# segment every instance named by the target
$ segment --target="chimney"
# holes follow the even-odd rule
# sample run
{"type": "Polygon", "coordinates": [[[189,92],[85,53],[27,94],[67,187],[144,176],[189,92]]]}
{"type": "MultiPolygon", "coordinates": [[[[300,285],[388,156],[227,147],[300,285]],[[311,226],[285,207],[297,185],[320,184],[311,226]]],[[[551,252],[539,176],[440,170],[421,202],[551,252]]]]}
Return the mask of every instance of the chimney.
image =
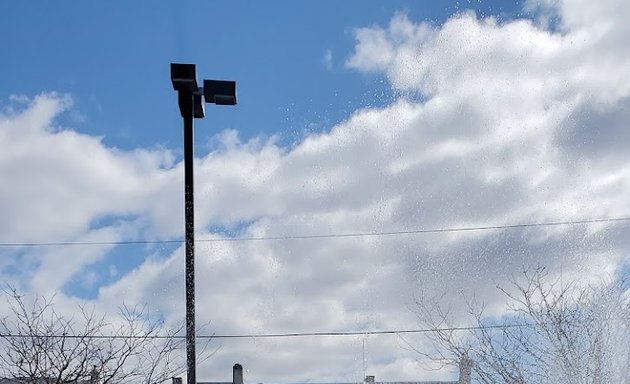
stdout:
{"type": "Polygon", "coordinates": [[[459,367],[459,377],[458,384],[470,384],[471,382],[472,360],[467,356],[465,355],[461,357],[459,367]]]}
{"type": "Polygon", "coordinates": [[[90,378],[89,383],[92,384],[98,384],[99,382],[99,373],[96,365],[93,365],[93,366],[92,370],[90,374],[90,378]]]}
{"type": "Polygon", "coordinates": [[[236,363],[233,367],[233,379],[232,383],[235,384],[243,384],[243,368],[240,364],[236,363]]]}

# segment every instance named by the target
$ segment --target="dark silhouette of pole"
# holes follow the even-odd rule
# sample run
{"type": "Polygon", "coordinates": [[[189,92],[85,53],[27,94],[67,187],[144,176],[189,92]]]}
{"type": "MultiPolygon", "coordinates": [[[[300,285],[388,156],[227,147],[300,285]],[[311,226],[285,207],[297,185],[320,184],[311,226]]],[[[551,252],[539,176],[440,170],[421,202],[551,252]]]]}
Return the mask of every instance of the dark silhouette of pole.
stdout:
{"type": "Polygon", "coordinates": [[[184,206],[185,210],[185,273],[186,319],[186,345],[187,367],[187,384],[196,384],[196,348],[195,325],[195,285],[194,254],[194,170],[193,166],[194,156],[194,133],[193,96],[192,92],[183,90],[179,92],[180,103],[184,122],[184,186],[185,202],[184,206]]]}
{"type": "Polygon", "coordinates": [[[194,118],[201,118],[205,117],[204,102],[213,103],[219,105],[236,105],[236,85],[235,81],[211,80],[204,80],[204,88],[198,87],[196,76],[196,68],[194,64],[185,64],[171,63],[171,80],[174,88],[178,93],[178,102],[181,115],[184,121],[184,153],[185,237],[185,272],[186,320],[187,384],[197,384],[196,377],[195,295],[194,228],[194,174],[193,170],[194,154],[194,118]]]}

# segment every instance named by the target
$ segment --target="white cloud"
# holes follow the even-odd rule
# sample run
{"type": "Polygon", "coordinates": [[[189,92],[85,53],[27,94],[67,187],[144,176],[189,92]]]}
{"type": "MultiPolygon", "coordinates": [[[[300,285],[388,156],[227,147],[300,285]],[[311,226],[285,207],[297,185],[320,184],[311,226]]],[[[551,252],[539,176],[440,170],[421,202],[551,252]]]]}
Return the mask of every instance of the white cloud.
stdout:
{"type": "Polygon", "coordinates": [[[393,49],[383,29],[362,28],[355,31],[355,36],[359,43],[356,48],[358,53],[347,60],[346,65],[351,68],[355,68],[364,71],[373,71],[384,70],[391,62],[393,54],[393,49]]]}
{"type": "MultiPolygon", "coordinates": [[[[10,106],[0,118],[0,145],[3,149],[0,159],[0,175],[4,185],[0,192],[0,209],[2,216],[0,223],[0,238],[5,242],[80,241],[116,241],[133,238],[139,234],[150,237],[179,235],[179,227],[172,224],[172,216],[177,214],[177,202],[164,193],[182,177],[172,166],[172,155],[166,150],[138,150],[127,152],[105,147],[98,138],[92,137],[55,125],[55,118],[73,105],[70,97],[53,94],[43,94],[32,100],[14,98],[10,106]],[[111,221],[106,225],[97,224],[104,219],[111,221]]],[[[38,288],[58,289],[71,277],[87,265],[103,257],[112,246],[75,249],[33,249],[28,251],[24,260],[32,267],[20,270],[32,278],[31,284],[38,288]]]]}
{"type": "MultiPolygon", "coordinates": [[[[630,214],[630,155],[626,149],[630,64],[625,22],[630,6],[617,1],[615,12],[606,10],[606,2],[583,4],[571,1],[556,4],[562,28],[553,32],[530,20],[499,22],[491,18],[479,19],[471,12],[455,15],[440,26],[416,23],[397,13],[387,27],[360,28],[356,32],[356,48],[345,64],[360,71],[385,73],[394,89],[419,91],[427,97],[420,101],[401,99],[385,107],[360,110],[327,132],[310,135],[293,148],[282,148],[275,139],[243,141],[232,130],[215,137],[218,149],[196,162],[198,238],[221,238],[209,230],[216,225],[242,229],[244,237],[385,231],[622,216],[630,214]],[[585,21],[592,14],[598,25],[585,21]]],[[[197,298],[199,323],[211,322],[209,332],[232,333],[414,328],[413,295],[447,293],[444,300],[458,306],[461,291],[477,293],[497,313],[501,311],[494,287],[525,266],[545,265],[551,270],[587,279],[614,274],[629,260],[628,223],[600,225],[467,233],[257,242],[198,243],[197,252],[197,298]]],[[[7,241],[24,240],[162,238],[181,235],[181,167],[166,150],[121,151],[104,146],[99,139],[53,126],[55,117],[71,102],[64,96],[42,94],[27,106],[7,113],[0,120],[0,177],[9,187],[0,189],[0,236],[7,241]],[[101,217],[117,218],[96,229],[91,225],[101,217]]],[[[362,337],[342,339],[225,340],[217,355],[200,368],[200,378],[224,380],[235,360],[250,368],[252,381],[358,380],[362,374],[362,337]]],[[[150,259],[109,287],[101,287],[98,304],[112,309],[123,296],[128,303],[147,302],[174,321],[183,317],[183,250],[178,248],[168,259],[150,259]]],[[[449,372],[426,372],[396,338],[372,337],[368,344],[368,373],[387,380],[444,378],[449,372]]],[[[73,266],[63,265],[60,251],[27,250],[34,261],[30,287],[46,290],[45,280],[57,288],[89,264],[108,256],[106,247],[68,254],[73,266]]]]}

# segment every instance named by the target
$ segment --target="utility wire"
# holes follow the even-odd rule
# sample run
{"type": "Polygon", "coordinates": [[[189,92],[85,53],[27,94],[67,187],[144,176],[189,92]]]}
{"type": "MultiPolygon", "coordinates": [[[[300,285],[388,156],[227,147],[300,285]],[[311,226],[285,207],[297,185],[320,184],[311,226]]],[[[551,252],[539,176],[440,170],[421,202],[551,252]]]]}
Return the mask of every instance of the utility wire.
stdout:
{"type": "MultiPolygon", "coordinates": [[[[238,339],[251,338],[255,339],[268,338],[318,337],[366,336],[371,335],[392,335],[422,333],[429,333],[451,331],[465,331],[485,329],[503,329],[534,326],[537,324],[531,323],[517,323],[515,324],[494,325],[480,326],[454,327],[397,330],[369,331],[349,331],[327,332],[306,332],[284,333],[254,334],[223,334],[197,335],[196,339],[238,339]]],[[[20,334],[0,334],[0,338],[57,338],[80,339],[185,339],[184,335],[76,335],[42,335],[20,334]]]]}
{"type": "Polygon", "coordinates": [[[536,324],[524,323],[519,324],[513,324],[478,326],[439,328],[402,330],[367,331],[350,331],[328,332],[312,332],[290,333],[260,334],[245,334],[241,335],[237,334],[229,335],[207,335],[197,336],[200,338],[275,338],[302,337],[326,337],[349,336],[391,335],[422,333],[431,333],[449,331],[464,331],[484,329],[503,329],[519,327],[529,327],[536,324]]]}
{"type": "MultiPolygon", "coordinates": [[[[540,227],[546,227],[602,223],[621,222],[630,221],[630,217],[617,217],[615,218],[607,218],[580,220],[515,224],[469,227],[435,228],[396,231],[370,232],[359,232],[340,234],[323,234],[301,235],[271,236],[249,237],[232,237],[213,239],[195,239],[196,242],[203,243],[238,242],[261,241],[278,241],[295,240],[349,238],[406,235],[421,234],[467,232],[540,227]]],[[[59,246],[88,246],[111,245],[136,245],[159,244],[179,244],[184,243],[184,240],[130,240],[126,241],[70,241],[48,242],[0,242],[0,247],[36,247],[59,246]]]]}

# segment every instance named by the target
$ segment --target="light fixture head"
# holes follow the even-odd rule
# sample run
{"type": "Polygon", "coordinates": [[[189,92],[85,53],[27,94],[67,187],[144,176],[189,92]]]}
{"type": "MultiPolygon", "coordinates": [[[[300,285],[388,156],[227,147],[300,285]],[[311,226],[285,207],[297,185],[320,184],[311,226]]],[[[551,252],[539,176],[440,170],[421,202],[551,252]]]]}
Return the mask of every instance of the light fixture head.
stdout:
{"type": "Polygon", "coordinates": [[[178,91],[182,91],[187,90],[191,92],[196,92],[198,88],[196,77],[196,68],[195,64],[170,63],[171,75],[171,79],[174,90],[178,91]]]}
{"type": "Polygon", "coordinates": [[[236,90],[236,81],[210,80],[204,80],[204,84],[203,88],[205,100],[208,103],[213,103],[219,105],[237,105],[236,90]]]}

